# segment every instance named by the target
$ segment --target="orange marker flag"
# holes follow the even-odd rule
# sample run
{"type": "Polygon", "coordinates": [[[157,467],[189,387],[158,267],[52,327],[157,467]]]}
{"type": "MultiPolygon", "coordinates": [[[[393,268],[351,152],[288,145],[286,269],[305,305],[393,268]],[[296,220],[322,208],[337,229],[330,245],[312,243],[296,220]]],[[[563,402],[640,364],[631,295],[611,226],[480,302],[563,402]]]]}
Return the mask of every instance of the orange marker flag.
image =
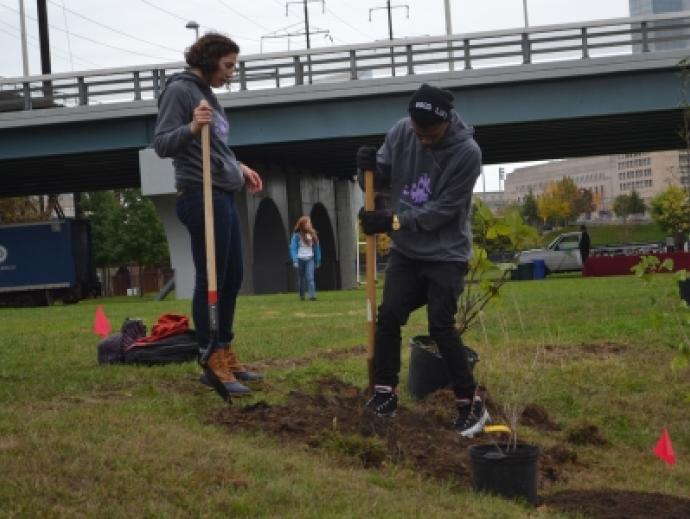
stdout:
{"type": "Polygon", "coordinates": [[[660,437],[656,445],[653,450],[653,452],[656,456],[664,461],[669,465],[675,464],[676,458],[673,449],[671,441],[670,436],[666,428],[664,428],[660,437]]]}
{"type": "Polygon", "coordinates": [[[93,329],[96,334],[103,338],[110,334],[112,327],[105,314],[102,305],[98,305],[96,311],[93,329]]]}

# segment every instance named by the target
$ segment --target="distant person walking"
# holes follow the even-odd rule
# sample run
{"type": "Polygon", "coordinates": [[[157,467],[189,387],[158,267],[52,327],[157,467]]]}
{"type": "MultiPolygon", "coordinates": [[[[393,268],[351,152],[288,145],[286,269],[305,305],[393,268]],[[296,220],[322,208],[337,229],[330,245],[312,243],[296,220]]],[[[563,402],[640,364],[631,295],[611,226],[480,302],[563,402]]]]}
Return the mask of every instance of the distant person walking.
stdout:
{"type": "Polygon", "coordinates": [[[581,233],[578,245],[580,253],[583,268],[584,268],[586,261],[589,256],[591,243],[590,242],[590,238],[585,225],[581,225],[580,228],[581,233]]]}
{"type": "Polygon", "coordinates": [[[293,265],[297,270],[297,279],[298,293],[301,300],[305,300],[305,291],[310,301],[316,300],[316,291],[314,277],[315,269],[320,267],[321,261],[321,252],[318,239],[318,235],[312,224],[311,220],[309,216],[302,216],[298,220],[294,228],[289,250],[293,265]]]}

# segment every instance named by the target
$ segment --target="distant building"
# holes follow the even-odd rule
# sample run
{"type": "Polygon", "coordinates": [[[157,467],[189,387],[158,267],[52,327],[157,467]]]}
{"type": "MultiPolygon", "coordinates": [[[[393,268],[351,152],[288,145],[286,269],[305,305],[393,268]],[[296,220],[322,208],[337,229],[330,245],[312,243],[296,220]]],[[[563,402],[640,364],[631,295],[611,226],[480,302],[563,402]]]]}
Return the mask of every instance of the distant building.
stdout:
{"type": "MultiPolygon", "coordinates": [[[[690,0],[629,0],[630,10],[631,17],[663,14],[686,11],[690,11],[690,0]]],[[[670,30],[655,33],[655,38],[669,38],[677,41],[649,41],[649,51],[659,51],[683,48],[690,48],[690,29],[668,29],[670,30]],[[685,38],[679,41],[678,38],[685,38]]],[[[667,25],[673,25],[676,21],[663,21],[648,25],[650,28],[655,26],[660,27],[667,25]]],[[[634,51],[639,52],[643,51],[641,45],[634,45],[634,51]]]]}
{"type": "Polygon", "coordinates": [[[484,202],[494,213],[499,212],[515,202],[517,200],[509,198],[505,191],[481,191],[472,193],[484,202]]]}
{"type": "Polygon", "coordinates": [[[604,214],[611,211],[615,198],[622,194],[630,194],[634,189],[647,204],[655,196],[671,185],[690,186],[690,158],[687,151],[671,151],[600,156],[562,160],[515,169],[505,180],[505,199],[510,202],[521,202],[530,191],[535,196],[542,194],[550,183],[559,181],[566,177],[570,177],[578,188],[591,189],[596,206],[595,213],[604,214]]]}

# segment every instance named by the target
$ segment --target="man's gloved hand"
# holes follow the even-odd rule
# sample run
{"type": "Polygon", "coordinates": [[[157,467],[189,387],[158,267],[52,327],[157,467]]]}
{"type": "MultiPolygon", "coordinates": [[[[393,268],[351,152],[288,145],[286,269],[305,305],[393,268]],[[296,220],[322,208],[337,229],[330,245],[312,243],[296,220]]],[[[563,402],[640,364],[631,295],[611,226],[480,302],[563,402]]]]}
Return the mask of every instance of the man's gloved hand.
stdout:
{"type": "Polygon", "coordinates": [[[364,208],[361,208],[358,215],[362,226],[363,232],[368,235],[371,235],[379,233],[387,233],[392,230],[393,214],[390,210],[385,210],[365,211],[364,208]]]}
{"type": "Polygon", "coordinates": [[[357,167],[360,171],[369,170],[376,171],[376,161],[377,149],[372,146],[362,146],[357,149],[356,162],[357,167]]]}

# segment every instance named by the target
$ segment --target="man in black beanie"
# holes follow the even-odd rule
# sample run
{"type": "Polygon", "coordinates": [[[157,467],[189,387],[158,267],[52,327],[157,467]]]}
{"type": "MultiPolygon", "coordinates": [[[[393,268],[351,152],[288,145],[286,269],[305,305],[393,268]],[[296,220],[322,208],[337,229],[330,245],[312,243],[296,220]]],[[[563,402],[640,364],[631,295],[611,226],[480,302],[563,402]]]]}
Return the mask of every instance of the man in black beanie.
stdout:
{"type": "Polygon", "coordinates": [[[374,370],[374,395],[366,404],[367,409],[379,416],[394,416],[398,405],[397,389],[400,367],[401,329],[413,310],[427,304],[429,334],[436,343],[451,375],[451,383],[457,399],[457,416],[454,425],[461,436],[471,437],[482,430],[489,417],[468,364],[467,355],[455,326],[458,299],[462,292],[472,248],[470,221],[472,191],[481,168],[481,151],[473,137],[474,130],[463,122],[453,108],[453,94],[424,83],[411,97],[408,107],[409,116],[399,120],[387,134],[381,148],[361,147],[357,153],[357,166],[360,172],[373,170],[375,190],[389,190],[390,208],[360,212],[361,225],[365,234],[390,233],[392,244],[384,284],[383,299],[378,311],[375,341],[374,370]]]}

